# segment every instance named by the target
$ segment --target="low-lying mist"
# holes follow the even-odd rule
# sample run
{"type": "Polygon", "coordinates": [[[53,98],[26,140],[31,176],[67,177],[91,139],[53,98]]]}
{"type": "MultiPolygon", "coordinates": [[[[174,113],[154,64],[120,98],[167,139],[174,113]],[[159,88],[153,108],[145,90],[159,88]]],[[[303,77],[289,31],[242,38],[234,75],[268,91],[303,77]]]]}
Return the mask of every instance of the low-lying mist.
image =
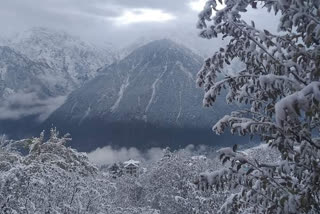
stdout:
{"type": "MultiPolygon", "coordinates": [[[[100,148],[98,148],[88,153],[89,160],[93,163],[99,166],[113,164],[113,163],[122,162],[132,159],[147,163],[151,163],[155,162],[159,160],[163,157],[165,149],[158,147],[153,147],[146,150],[141,150],[135,147],[125,148],[127,147],[115,148],[111,147],[113,146],[107,146],[100,148]]],[[[183,148],[174,151],[180,152],[184,152],[183,153],[189,156],[203,155],[213,158],[216,154],[214,151],[218,148],[214,147],[205,145],[194,145],[190,144],[183,148]]]]}

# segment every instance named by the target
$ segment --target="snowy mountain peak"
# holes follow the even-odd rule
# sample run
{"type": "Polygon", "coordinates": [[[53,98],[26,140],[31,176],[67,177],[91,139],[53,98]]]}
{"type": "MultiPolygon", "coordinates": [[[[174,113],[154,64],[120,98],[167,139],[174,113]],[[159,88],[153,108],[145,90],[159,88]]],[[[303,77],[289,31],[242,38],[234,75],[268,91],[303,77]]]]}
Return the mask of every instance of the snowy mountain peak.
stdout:
{"type": "Polygon", "coordinates": [[[166,48],[173,47],[177,47],[177,48],[181,46],[171,40],[166,38],[162,38],[164,39],[155,40],[145,45],[145,47],[150,46],[158,46],[160,48],[166,48]]]}
{"type": "Polygon", "coordinates": [[[176,43],[169,39],[161,39],[159,40],[155,40],[143,45],[132,52],[131,54],[137,54],[141,53],[145,55],[152,54],[150,53],[157,54],[169,53],[174,54],[176,51],[177,55],[179,53],[180,55],[175,57],[179,57],[184,54],[187,55],[192,55],[192,57],[196,58],[200,58],[199,56],[195,54],[189,49],[181,45],[176,43]]]}

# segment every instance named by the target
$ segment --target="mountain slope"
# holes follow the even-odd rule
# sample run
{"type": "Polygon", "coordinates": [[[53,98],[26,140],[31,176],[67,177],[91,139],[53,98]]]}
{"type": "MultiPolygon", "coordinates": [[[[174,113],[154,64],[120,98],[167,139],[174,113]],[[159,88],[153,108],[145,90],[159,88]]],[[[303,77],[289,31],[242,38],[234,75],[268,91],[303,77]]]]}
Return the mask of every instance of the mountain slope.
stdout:
{"type": "Polygon", "coordinates": [[[113,121],[133,120],[135,119],[153,123],[161,122],[162,124],[187,125],[193,121],[195,126],[208,125],[208,123],[202,124],[208,118],[202,118],[197,124],[195,119],[202,114],[198,113],[201,108],[202,95],[195,87],[195,74],[202,64],[202,59],[188,50],[168,40],[159,40],[150,43],[138,49],[118,64],[114,64],[101,71],[105,74],[98,77],[71,94],[67,102],[59,111],[67,113],[62,115],[69,117],[65,119],[75,120],[79,123],[88,117],[98,117],[113,121]]]}
{"type": "Polygon", "coordinates": [[[6,46],[0,46],[0,129],[0,133],[10,134],[15,133],[15,137],[23,137],[24,130],[30,129],[35,126],[35,122],[40,120],[41,121],[47,118],[52,111],[62,104],[68,91],[66,90],[68,87],[68,81],[58,76],[56,71],[50,68],[49,66],[39,63],[33,61],[21,54],[6,46]]]}
{"type": "MultiPolygon", "coordinates": [[[[224,113],[220,110],[226,108],[224,102],[218,104],[217,111],[202,108],[202,91],[196,88],[195,76],[202,64],[202,59],[187,49],[169,40],[157,40],[137,49],[119,63],[115,63],[101,71],[103,75],[96,77],[77,90],[70,94],[66,102],[52,114],[47,123],[70,130],[72,135],[82,142],[91,143],[106,144],[111,142],[117,145],[134,145],[152,142],[156,145],[162,145],[172,141],[190,143],[195,141],[199,136],[195,134],[185,139],[192,131],[186,134],[185,130],[200,130],[210,134],[210,126],[224,113]]],[[[84,147],[97,146],[92,144],[84,147]]]]}
{"type": "Polygon", "coordinates": [[[9,38],[0,38],[0,134],[4,133],[11,136],[12,138],[30,136],[33,130],[33,127],[38,125],[39,121],[45,120],[49,115],[53,111],[64,102],[65,98],[69,93],[97,75],[99,68],[112,63],[115,58],[112,50],[97,47],[65,33],[42,28],[34,28],[9,38]]]}
{"type": "Polygon", "coordinates": [[[68,83],[67,80],[62,79],[56,77],[57,71],[56,71],[45,64],[37,63],[33,61],[9,47],[4,46],[0,46],[0,79],[1,83],[0,88],[0,98],[7,98],[14,93],[23,92],[25,93],[34,92],[38,93],[40,97],[53,97],[67,94],[66,93],[65,88],[67,88],[68,83]]]}
{"type": "Polygon", "coordinates": [[[78,87],[86,81],[96,76],[99,68],[107,64],[111,64],[115,59],[115,55],[111,48],[101,48],[83,41],[78,38],[64,32],[56,31],[45,28],[33,28],[17,35],[9,40],[6,45],[23,54],[32,60],[39,63],[46,64],[51,68],[57,71],[60,71],[60,77],[68,80],[70,84],[74,88],[78,87]]]}

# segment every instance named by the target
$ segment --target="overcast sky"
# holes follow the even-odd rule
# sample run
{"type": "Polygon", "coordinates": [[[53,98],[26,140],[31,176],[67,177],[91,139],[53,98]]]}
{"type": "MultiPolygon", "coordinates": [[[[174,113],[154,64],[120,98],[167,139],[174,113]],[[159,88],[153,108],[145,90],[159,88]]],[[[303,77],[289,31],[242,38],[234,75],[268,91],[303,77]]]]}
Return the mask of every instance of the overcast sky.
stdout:
{"type": "MultiPolygon", "coordinates": [[[[180,38],[187,34],[188,40],[193,38],[198,42],[197,35],[198,31],[195,27],[198,12],[202,9],[206,0],[0,0],[0,26],[3,34],[9,34],[13,32],[22,31],[32,27],[37,27],[41,26],[69,32],[91,41],[99,43],[108,41],[117,45],[124,43],[129,43],[143,36],[158,35],[156,34],[168,36],[178,34],[180,38]]],[[[254,11],[251,15],[255,19],[259,19],[263,25],[275,26],[275,22],[254,11]]],[[[203,41],[202,46],[211,43],[203,41]]]]}

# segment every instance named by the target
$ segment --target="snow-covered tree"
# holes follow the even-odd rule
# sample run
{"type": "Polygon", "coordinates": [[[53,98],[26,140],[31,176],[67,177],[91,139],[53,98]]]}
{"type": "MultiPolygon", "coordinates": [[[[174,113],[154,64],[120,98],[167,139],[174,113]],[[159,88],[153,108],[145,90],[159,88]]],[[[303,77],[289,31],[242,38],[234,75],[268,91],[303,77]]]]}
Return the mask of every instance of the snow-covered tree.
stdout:
{"type": "MultiPolygon", "coordinates": [[[[65,144],[70,139],[68,136],[60,137],[56,129],[52,129],[48,140],[44,141],[44,133],[41,133],[40,137],[14,142],[14,144],[24,143],[29,149],[28,155],[22,155],[16,151],[5,149],[0,150],[0,213],[102,213],[108,213],[109,207],[108,202],[113,200],[110,197],[115,190],[114,186],[110,181],[99,174],[97,168],[90,163],[85,153],[80,153],[73,149],[66,147],[65,144]]],[[[3,146],[9,143],[2,143],[3,146]]]]}
{"type": "Polygon", "coordinates": [[[240,103],[240,109],[225,116],[212,127],[217,134],[224,132],[226,128],[241,135],[259,135],[262,141],[275,148],[281,153],[281,161],[274,164],[268,164],[249,158],[237,150],[237,146],[220,150],[222,162],[230,162],[230,167],[202,175],[203,182],[207,182],[212,189],[241,187],[240,191],[230,196],[220,211],[228,213],[232,212],[259,213],[297,213],[320,212],[320,140],[319,136],[320,120],[320,45],[320,0],[224,0],[225,8],[217,11],[217,0],[209,0],[199,15],[200,36],[210,39],[218,37],[230,39],[228,44],[208,58],[199,73],[197,83],[205,89],[204,106],[212,106],[223,89],[227,90],[226,100],[230,103],[240,103]],[[266,10],[279,16],[278,34],[259,29],[255,26],[254,19],[249,25],[241,15],[251,9],[266,10]],[[244,64],[245,68],[233,73],[224,73],[225,68],[235,60],[239,60],[244,64]]]}
{"type": "Polygon", "coordinates": [[[228,191],[221,192],[203,191],[201,184],[197,179],[199,174],[213,165],[218,169],[222,166],[217,160],[192,152],[190,148],[173,152],[167,148],[163,153],[163,158],[155,162],[143,161],[140,166],[145,166],[139,176],[132,176],[126,173],[118,174],[121,164],[112,165],[110,170],[105,168],[99,169],[90,163],[86,155],[66,146],[67,141],[71,140],[68,135],[61,137],[56,129],[51,129],[50,136],[47,140],[43,131],[39,137],[17,141],[3,140],[0,145],[0,213],[104,213],[108,214],[121,213],[153,214],[166,213],[191,213],[195,214],[210,213],[216,213],[229,193],[228,191]],[[28,150],[22,154],[18,152],[22,146],[28,150]]]}
{"type": "Polygon", "coordinates": [[[211,213],[216,213],[217,209],[223,204],[226,194],[222,193],[216,193],[209,191],[201,191],[195,184],[197,176],[201,171],[213,165],[212,160],[202,156],[194,156],[188,151],[182,150],[171,152],[167,147],[164,151],[164,155],[162,159],[149,168],[147,172],[142,176],[140,181],[143,185],[143,200],[151,207],[160,211],[160,213],[190,213],[194,214],[211,213]]]}

